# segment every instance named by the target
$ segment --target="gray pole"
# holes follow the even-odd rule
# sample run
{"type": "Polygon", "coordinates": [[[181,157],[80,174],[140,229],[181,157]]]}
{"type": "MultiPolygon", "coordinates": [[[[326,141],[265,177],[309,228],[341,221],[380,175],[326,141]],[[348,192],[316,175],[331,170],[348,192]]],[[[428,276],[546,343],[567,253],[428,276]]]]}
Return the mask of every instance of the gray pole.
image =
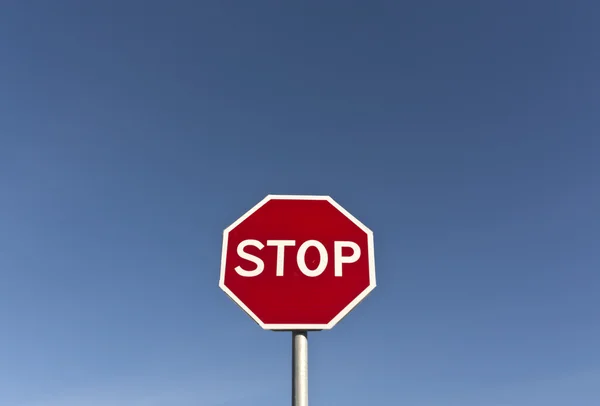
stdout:
{"type": "Polygon", "coordinates": [[[308,406],[308,335],[307,331],[292,331],[292,406],[308,406]]]}

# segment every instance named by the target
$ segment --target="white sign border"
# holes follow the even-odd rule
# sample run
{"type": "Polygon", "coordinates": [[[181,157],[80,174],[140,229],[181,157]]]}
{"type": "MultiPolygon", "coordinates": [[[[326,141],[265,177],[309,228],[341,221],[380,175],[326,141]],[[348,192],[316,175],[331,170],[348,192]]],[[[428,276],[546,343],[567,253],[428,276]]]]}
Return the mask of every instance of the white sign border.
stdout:
{"type": "Polygon", "coordinates": [[[282,331],[301,330],[327,330],[331,329],[356,307],[376,286],[376,281],[373,232],[329,196],[301,195],[268,195],[232,224],[223,231],[223,239],[219,287],[240,307],[262,328],[266,330],[282,331]],[[228,288],[224,284],[226,264],[226,256],[228,244],[228,236],[230,232],[265,204],[272,200],[314,200],[327,201],[343,214],[363,231],[367,234],[368,241],[369,281],[369,286],[362,292],[334,318],[328,324],[265,324],[228,288]]]}

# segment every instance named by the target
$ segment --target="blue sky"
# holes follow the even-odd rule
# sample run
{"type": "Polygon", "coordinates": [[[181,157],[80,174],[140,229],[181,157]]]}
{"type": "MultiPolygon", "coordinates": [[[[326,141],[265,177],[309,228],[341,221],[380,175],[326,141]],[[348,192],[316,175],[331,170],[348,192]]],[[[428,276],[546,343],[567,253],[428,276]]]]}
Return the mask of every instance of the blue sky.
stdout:
{"type": "Polygon", "coordinates": [[[4,1],[0,21],[0,404],[14,406],[269,406],[289,403],[290,335],[263,331],[217,288],[222,230],[267,194],[329,194],[371,228],[375,235],[379,287],[334,330],[310,335],[311,405],[596,406],[600,403],[600,85],[598,1],[326,1],[322,2],[242,1],[4,1]]]}

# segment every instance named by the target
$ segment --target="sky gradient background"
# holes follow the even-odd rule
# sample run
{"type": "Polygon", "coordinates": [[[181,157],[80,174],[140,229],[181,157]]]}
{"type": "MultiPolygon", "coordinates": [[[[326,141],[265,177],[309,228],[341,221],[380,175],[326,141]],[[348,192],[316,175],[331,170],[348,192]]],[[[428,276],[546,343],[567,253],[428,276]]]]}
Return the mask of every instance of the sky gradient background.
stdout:
{"type": "Polygon", "coordinates": [[[218,287],[222,230],[267,194],[329,194],[375,232],[378,289],[334,330],[310,335],[311,405],[511,406],[596,406],[600,405],[600,33],[598,1],[321,1],[48,1],[4,0],[0,16],[0,406],[272,406],[290,403],[290,336],[261,330],[218,287]]]}

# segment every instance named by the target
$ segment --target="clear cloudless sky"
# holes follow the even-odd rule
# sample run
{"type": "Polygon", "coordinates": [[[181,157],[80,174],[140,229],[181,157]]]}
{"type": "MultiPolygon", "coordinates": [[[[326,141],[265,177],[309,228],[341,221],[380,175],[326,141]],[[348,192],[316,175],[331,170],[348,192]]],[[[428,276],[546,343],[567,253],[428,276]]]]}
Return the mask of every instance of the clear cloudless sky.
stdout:
{"type": "Polygon", "coordinates": [[[310,405],[513,406],[596,406],[600,405],[600,4],[596,0],[439,1],[152,1],[4,0],[0,18],[0,406],[273,406],[290,404],[290,335],[263,331],[218,288],[222,230],[267,194],[329,194],[375,232],[378,288],[333,330],[310,335],[310,405]]]}

